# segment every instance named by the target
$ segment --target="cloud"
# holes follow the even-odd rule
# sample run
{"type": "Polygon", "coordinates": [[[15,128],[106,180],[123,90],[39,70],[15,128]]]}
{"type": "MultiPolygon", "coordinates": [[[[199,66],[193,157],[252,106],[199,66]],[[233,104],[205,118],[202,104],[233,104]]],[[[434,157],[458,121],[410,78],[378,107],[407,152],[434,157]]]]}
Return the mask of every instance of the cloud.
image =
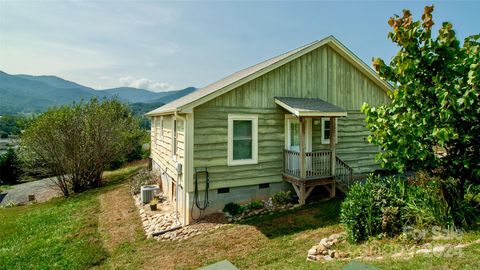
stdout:
{"type": "Polygon", "coordinates": [[[118,79],[119,83],[123,86],[145,89],[157,92],[167,91],[172,89],[172,86],[170,84],[162,82],[156,82],[146,78],[137,78],[130,76],[125,76],[118,79]]]}

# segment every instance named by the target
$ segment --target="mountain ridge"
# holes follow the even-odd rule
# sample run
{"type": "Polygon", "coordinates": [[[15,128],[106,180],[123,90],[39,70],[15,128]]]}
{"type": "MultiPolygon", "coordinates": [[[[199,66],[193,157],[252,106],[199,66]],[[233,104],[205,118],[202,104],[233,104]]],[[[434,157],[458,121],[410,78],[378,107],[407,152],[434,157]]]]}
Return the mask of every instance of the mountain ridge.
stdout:
{"type": "Polygon", "coordinates": [[[38,113],[46,110],[48,107],[65,105],[93,98],[117,98],[121,101],[131,104],[136,104],[134,107],[138,108],[142,104],[150,104],[145,106],[150,107],[167,103],[192,92],[197,89],[193,87],[188,87],[184,89],[161,92],[155,92],[145,89],[141,89],[129,87],[119,87],[99,90],[89,87],[52,75],[44,75],[36,76],[24,74],[13,75],[0,71],[0,114],[31,113],[38,113]]]}

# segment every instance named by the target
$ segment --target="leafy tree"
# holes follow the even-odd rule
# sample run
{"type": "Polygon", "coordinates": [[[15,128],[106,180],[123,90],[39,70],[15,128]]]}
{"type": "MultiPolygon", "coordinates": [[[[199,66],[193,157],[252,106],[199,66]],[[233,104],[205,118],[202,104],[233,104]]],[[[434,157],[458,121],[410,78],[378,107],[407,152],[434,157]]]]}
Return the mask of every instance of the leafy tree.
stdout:
{"type": "MultiPolygon", "coordinates": [[[[421,21],[413,21],[410,11],[404,9],[402,18],[396,15],[388,21],[393,30],[387,36],[401,48],[388,65],[379,58],[374,59],[373,64],[379,75],[392,83],[395,89],[390,95],[392,100],[390,104],[375,108],[365,104],[362,109],[366,114],[367,127],[372,133],[368,140],[379,145],[384,151],[377,156],[384,166],[403,171],[408,169],[417,170],[426,170],[447,180],[444,184],[444,195],[454,213],[464,204],[464,194],[466,185],[480,183],[480,105],[479,93],[480,65],[480,53],[479,34],[465,38],[462,47],[456,36],[451,23],[445,21],[441,26],[436,37],[432,36],[432,27],[434,23],[432,19],[433,6],[426,6],[421,21]]],[[[458,225],[460,218],[454,221],[458,225]]]]}
{"type": "Polygon", "coordinates": [[[25,129],[31,121],[29,117],[18,115],[2,115],[4,116],[0,116],[0,136],[2,136],[2,138],[6,138],[10,135],[17,135],[21,134],[21,131],[25,129]]]}
{"type": "Polygon", "coordinates": [[[13,184],[17,183],[20,177],[21,171],[20,160],[14,148],[10,147],[7,150],[7,152],[0,156],[0,183],[13,184]]]}
{"type": "Polygon", "coordinates": [[[29,155],[29,160],[35,160],[37,164],[43,164],[47,173],[56,176],[55,182],[62,191],[65,196],[69,196],[70,190],[81,192],[87,189],[100,186],[103,172],[112,161],[131,152],[139,143],[142,132],[139,127],[137,118],[133,117],[131,112],[126,105],[116,100],[104,100],[100,103],[96,98],[86,103],[75,104],[71,107],[65,106],[50,109],[38,117],[25,132],[22,137],[23,148],[29,155]]]}

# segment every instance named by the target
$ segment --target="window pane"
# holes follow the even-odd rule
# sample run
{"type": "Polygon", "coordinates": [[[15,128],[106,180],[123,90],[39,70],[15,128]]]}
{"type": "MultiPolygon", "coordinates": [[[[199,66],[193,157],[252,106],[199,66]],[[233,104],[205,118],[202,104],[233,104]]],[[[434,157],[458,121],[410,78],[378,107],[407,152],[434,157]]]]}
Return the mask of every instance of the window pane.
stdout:
{"type": "Polygon", "coordinates": [[[233,123],[233,138],[234,140],[239,139],[250,139],[251,141],[252,135],[252,121],[250,120],[234,120],[233,123]]]}
{"type": "Polygon", "coordinates": [[[324,121],[324,125],[323,138],[326,140],[330,139],[330,121],[328,120],[329,121],[324,121]]]}
{"type": "Polygon", "coordinates": [[[300,144],[300,138],[299,123],[290,123],[290,129],[291,133],[290,138],[290,146],[299,146],[300,144]]]}
{"type": "Polygon", "coordinates": [[[234,138],[233,143],[233,160],[250,159],[252,159],[252,140],[235,140],[234,138]]]}

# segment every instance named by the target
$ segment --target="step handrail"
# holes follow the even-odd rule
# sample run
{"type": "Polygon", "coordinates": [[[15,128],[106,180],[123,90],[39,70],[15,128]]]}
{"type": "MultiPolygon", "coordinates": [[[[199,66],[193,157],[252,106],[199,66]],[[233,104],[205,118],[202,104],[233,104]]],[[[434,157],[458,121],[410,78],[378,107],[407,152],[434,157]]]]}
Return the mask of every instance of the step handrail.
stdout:
{"type": "Polygon", "coordinates": [[[337,156],[336,157],[336,167],[335,178],[337,182],[339,182],[347,187],[351,185],[352,184],[353,176],[353,168],[349,166],[346,162],[337,156]]]}

